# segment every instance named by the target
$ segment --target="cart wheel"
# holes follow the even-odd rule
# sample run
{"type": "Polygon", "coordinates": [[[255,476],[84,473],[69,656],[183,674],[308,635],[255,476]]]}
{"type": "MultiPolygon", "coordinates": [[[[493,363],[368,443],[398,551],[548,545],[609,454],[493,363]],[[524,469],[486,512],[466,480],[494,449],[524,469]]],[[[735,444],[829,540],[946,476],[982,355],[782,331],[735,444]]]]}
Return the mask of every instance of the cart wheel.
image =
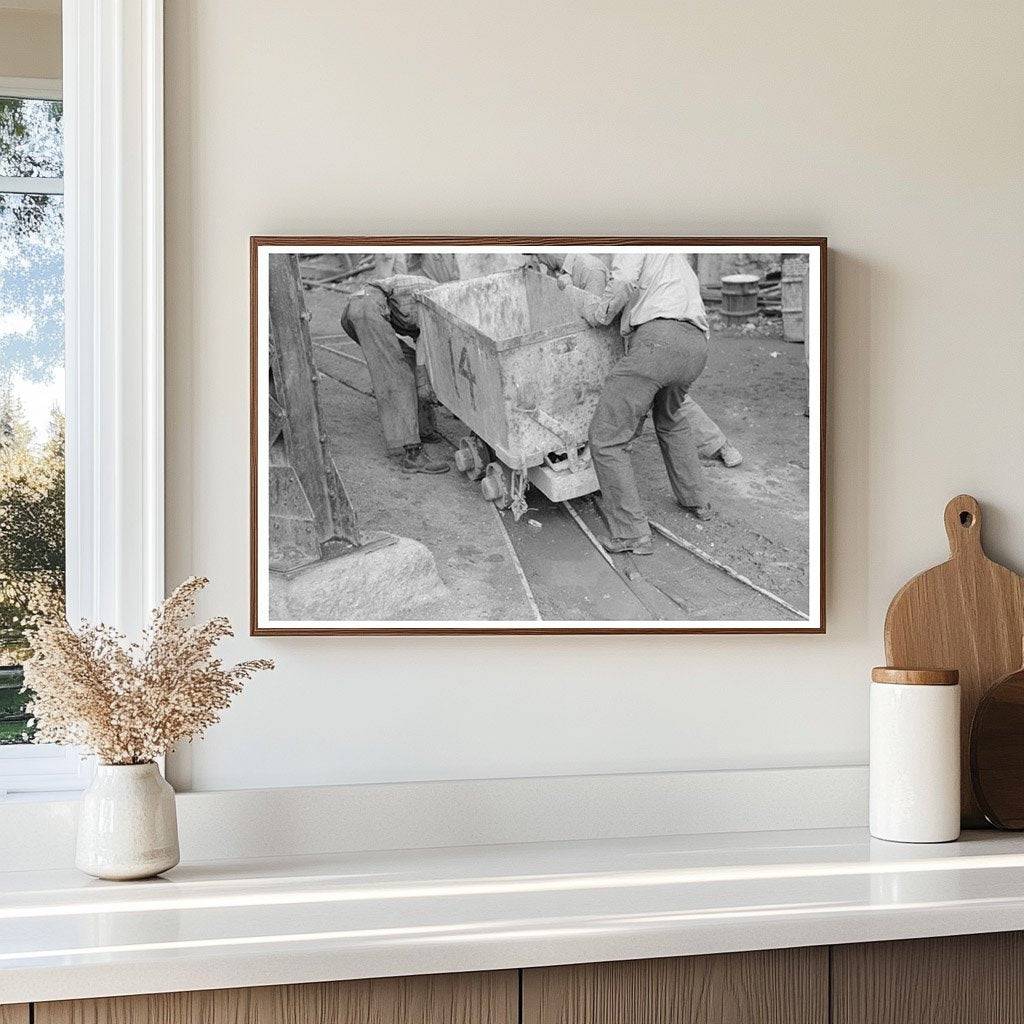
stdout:
{"type": "Polygon", "coordinates": [[[454,456],[456,468],[471,480],[478,481],[484,478],[488,464],[491,460],[492,456],[486,444],[478,437],[474,435],[467,435],[460,440],[459,447],[454,456]]]}
{"type": "Polygon", "coordinates": [[[485,500],[493,502],[497,508],[503,510],[509,507],[511,503],[511,473],[502,463],[495,461],[487,465],[484,477],[480,480],[481,491],[485,500]]]}

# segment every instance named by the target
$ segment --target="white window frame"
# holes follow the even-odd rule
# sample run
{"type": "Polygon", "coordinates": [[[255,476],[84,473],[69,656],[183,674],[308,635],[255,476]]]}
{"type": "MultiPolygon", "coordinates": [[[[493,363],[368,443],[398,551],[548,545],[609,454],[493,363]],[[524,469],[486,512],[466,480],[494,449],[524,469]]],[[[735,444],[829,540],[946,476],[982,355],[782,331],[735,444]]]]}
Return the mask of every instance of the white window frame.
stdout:
{"type": "MultiPolygon", "coordinates": [[[[163,0],[63,0],[63,83],[7,79],[8,87],[51,89],[50,95],[33,92],[39,98],[63,98],[65,143],[65,329],[67,509],[66,526],[68,619],[101,621],[136,636],[164,594],[163,123],[163,0]]],[[[83,788],[91,777],[92,765],[73,751],[53,746],[0,747],[0,794],[54,794],[83,788]]]]}
{"type": "Polygon", "coordinates": [[[17,77],[0,77],[0,95],[7,97],[30,99],[53,100],[61,100],[63,93],[61,79],[53,79],[17,77]]]}

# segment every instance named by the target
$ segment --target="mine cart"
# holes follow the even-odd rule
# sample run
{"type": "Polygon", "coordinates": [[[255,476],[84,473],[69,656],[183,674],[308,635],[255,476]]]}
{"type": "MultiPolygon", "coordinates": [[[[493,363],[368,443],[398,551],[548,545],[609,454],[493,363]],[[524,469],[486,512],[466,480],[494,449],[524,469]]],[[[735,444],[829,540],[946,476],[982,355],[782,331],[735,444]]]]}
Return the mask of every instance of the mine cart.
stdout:
{"type": "Polygon", "coordinates": [[[562,501],[588,494],[598,488],[587,441],[588,430],[605,377],[623,352],[618,327],[589,327],[579,312],[594,297],[573,287],[560,288],[554,279],[531,270],[519,269],[442,285],[418,295],[423,307],[420,321],[429,377],[440,402],[474,433],[464,436],[455,457],[457,469],[480,483],[484,497],[519,517],[526,508],[525,491],[531,482],[552,500],[562,501]]]}

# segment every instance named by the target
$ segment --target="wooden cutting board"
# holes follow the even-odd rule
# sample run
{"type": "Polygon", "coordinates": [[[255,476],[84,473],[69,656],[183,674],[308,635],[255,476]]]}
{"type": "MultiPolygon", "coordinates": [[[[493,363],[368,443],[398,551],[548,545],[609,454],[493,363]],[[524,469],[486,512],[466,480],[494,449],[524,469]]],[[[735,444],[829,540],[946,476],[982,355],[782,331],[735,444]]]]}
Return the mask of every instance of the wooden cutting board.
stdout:
{"type": "Polygon", "coordinates": [[[1024,830],[1024,667],[992,685],[980,701],[972,723],[970,757],[973,792],[988,822],[1000,828],[1024,830]]]}
{"type": "Polygon", "coordinates": [[[944,515],[951,559],[920,574],[903,586],[892,599],[885,620],[884,640],[887,665],[900,668],[958,668],[962,695],[961,752],[961,813],[965,828],[984,826],[985,820],[972,792],[969,753],[970,730],[977,704],[991,685],[1020,667],[1021,640],[1024,635],[1024,578],[987,558],[982,547],[982,511],[977,501],[969,495],[958,495],[947,504],[944,515]]]}

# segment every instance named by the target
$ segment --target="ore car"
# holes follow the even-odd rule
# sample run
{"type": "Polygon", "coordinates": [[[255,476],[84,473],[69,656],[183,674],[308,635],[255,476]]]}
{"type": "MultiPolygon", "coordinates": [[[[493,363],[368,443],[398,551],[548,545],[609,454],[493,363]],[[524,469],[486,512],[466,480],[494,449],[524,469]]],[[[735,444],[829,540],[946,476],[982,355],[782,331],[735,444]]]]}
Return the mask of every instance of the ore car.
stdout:
{"type": "Polygon", "coordinates": [[[480,483],[484,497],[519,517],[526,510],[525,493],[530,483],[556,502],[595,492],[598,485],[587,442],[588,429],[604,379],[624,350],[618,327],[590,327],[579,313],[591,296],[574,287],[560,288],[554,279],[530,269],[522,268],[442,285],[420,294],[420,329],[430,381],[440,402],[473,432],[462,438],[454,460],[459,470],[480,483]]]}

